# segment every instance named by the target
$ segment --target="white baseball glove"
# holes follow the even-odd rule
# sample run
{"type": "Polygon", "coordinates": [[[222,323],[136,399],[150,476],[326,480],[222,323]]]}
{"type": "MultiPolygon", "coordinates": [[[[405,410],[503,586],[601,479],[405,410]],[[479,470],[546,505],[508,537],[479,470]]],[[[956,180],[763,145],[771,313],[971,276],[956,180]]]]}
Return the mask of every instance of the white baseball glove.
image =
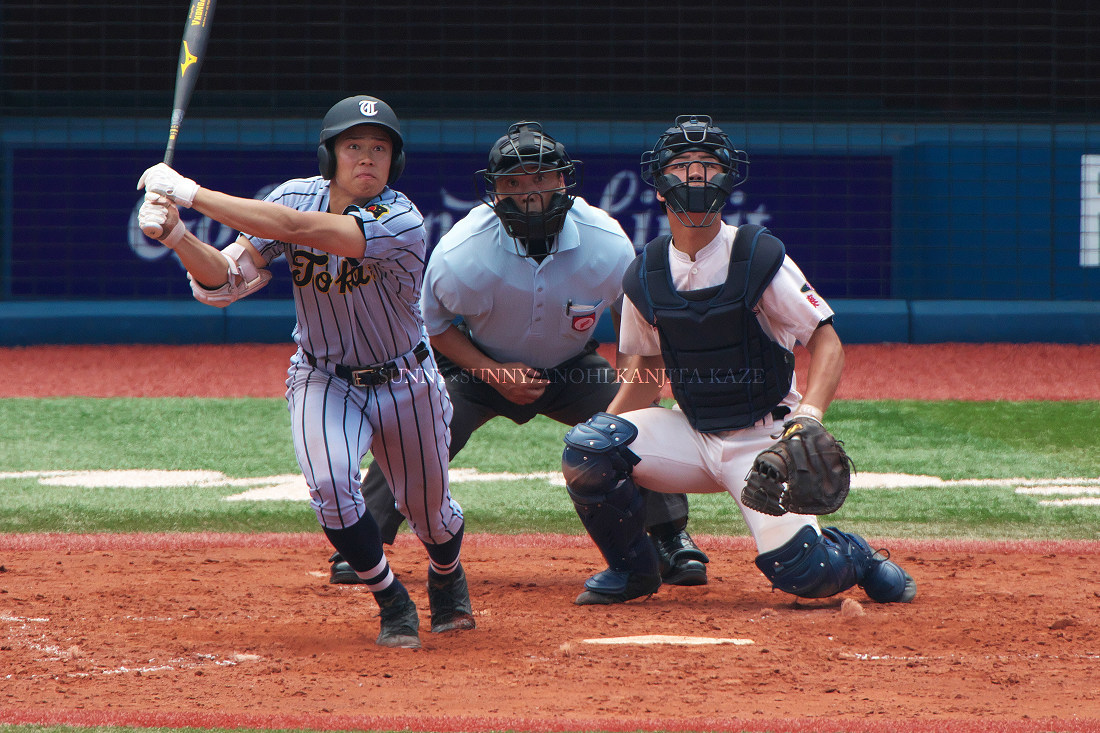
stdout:
{"type": "Polygon", "coordinates": [[[196,182],[183,176],[164,163],[158,163],[145,171],[139,179],[137,186],[139,190],[143,187],[148,191],[164,195],[178,205],[186,208],[190,208],[200,187],[196,182]]]}

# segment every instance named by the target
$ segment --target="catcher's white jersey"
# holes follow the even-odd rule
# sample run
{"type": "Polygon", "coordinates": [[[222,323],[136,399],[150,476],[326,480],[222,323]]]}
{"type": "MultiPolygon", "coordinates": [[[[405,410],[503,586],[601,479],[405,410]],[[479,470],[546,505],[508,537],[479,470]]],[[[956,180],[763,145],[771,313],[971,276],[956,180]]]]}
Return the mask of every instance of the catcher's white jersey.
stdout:
{"type": "MultiPolygon", "coordinates": [[[[806,344],[820,323],[834,315],[830,306],[809,284],[800,269],[790,257],[785,257],[782,266],[764,292],[755,309],[758,319],[766,333],[790,352],[797,343],[806,344]]],[[[725,283],[736,227],[723,224],[717,236],[697,253],[694,260],[673,246],[669,247],[670,276],[677,290],[684,291],[701,289],[725,283]]],[[[657,329],[643,319],[635,306],[626,298],[623,305],[619,346],[621,353],[651,356],[661,354],[661,349],[657,329]]],[[[791,392],[781,403],[792,408],[797,405],[800,397],[796,390],[796,384],[793,380],[791,392]]]]}

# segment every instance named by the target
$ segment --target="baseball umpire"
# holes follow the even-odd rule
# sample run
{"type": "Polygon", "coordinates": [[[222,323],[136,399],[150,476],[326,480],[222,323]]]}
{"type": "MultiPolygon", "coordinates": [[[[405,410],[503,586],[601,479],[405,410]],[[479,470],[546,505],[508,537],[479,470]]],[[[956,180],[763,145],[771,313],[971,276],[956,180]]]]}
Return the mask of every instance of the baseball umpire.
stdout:
{"type": "Polygon", "coordinates": [[[377,526],[360,493],[360,463],[369,449],[398,497],[397,503],[429,554],[428,589],[432,632],[474,628],[466,578],[460,560],[464,524],[461,509],[449,494],[448,445],[452,406],[428,342],[419,303],[426,250],[425,231],[420,213],[405,195],[391,188],[405,166],[404,143],[398,119],[386,102],[363,95],[340,100],[324,116],[317,150],[320,175],[284,182],[261,201],[239,198],[203,188],[161,163],[146,170],[139,182],[147,191],[138,222],[162,227],[161,241],[174,250],[187,270],[195,298],[221,308],[262,288],[272,277],[268,267],[279,256],[285,257],[293,279],[297,323],[292,336],[298,347],[288,371],[287,394],[296,456],[309,486],[312,505],[329,541],[373,593],[381,610],[379,646],[419,648],[418,610],[388,564],[377,526]],[[177,206],[190,207],[242,233],[235,243],[220,251],[195,237],[179,221],[177,206]]]}
{"type": "MultiPolygon", "coordinates": [[[[586,528],[611,568],[587,580],[576,604],[615,604],[654,593],[661,583],[657,559],[645,537],[638,483],[656,491],[728,492],[736,499],[757,547],[756,565],[775,588],[803,598],[829,597],[858,584],[876,602],[912,602],[916,584],[904,570],[857,535],[832,527],[820,529],[815,515],[787,511],[785,492],[770,493],[787,478],[765,454],[790,455],[809,447],[795,445],[796,439],[825,431],[807,431],[807,425],[822,422],[840,379],[844,357],[842,344],[832,325],[833,312],[786,253],[783,243],[760,226],[726,224],[720,215],[734,187],[746,180],[748,159],[706,115],[679,116],[641,161],[643,179],[653,187],[667,217],[670,234],[650,241],[627,271],[619,350],[628,357],[624,385],[606,410],[568,432],[562,463],[568,491],[586,528]],[[650,405],[660,385],[646,375],[665,370],[679,409],[654,409],[650,405]],[[796,342],[804,344],[811,358],[804,395],[795,390],[793,349],[796,342]]],[[[846,493],[847,460],[838,454],[804,464],[829,463],[840,482],[821,503],[829,512],[846,493]]]]}
{"type": "MultiPolygon", "coordinates": [[[[433,251],[426,270],[423,298],[424,315],[454,406],[450,455],[455,456],[478,428],[497,415],[521,425],[541,414],[571,426],[606,408],[618,390],[615,370],[598,352],[591,332],[608,307],[617,321],[623,273],[636,254],[620,225],[606,213],[570,192],[577,185],[579,162],[570,159],[564,145],[547,134],[538,122],[516,122],[491,146],[487,167],[474,175],[484,200],[450,230],[433,251]]],[[[688,503],[684,494],[647,494],[646,524],[660,560],[665,582],[682,585],[705,585],[707,557],[687,533],[688,503]]],[[[392,542],[404,518],[395,510],[393,497],[405,489],[390,492],[377,463],[368,469],[362,488],[366,503],[381,527],[383,542],[392,542]]],[[[338,556],[333,558],[331,582],[356,581],[338,556]]]]}

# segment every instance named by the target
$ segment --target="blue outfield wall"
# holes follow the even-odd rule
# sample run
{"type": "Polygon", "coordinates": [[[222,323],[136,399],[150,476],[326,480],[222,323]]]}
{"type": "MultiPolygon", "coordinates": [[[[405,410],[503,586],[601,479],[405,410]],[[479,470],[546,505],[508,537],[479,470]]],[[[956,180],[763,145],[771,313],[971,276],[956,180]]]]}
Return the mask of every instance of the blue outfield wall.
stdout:
{"type": "MultiPolygon", "coordinates": [[[[48,301],[28,303],[0,303],[0,346],[25,346],[47,344],[115,344],[290,343],[295,319],[291,300],[244,301],[219,309],[191,301],[48,301]]],[[[841,299],[830,301],[836,312],[836,327],[844,343],[892,343],[999,342],[1100,343],[1100,303],[1089,301],[922,301],[841,299]]],[[[614,341],[610,318],[605,314],[594,334],[604,343],[614,341]]]]}
{"type": "MultiPolygon", "coordinates": [[[[920,124],[734,124],[718,121],[752,160],[748,182],[731,195],[726,221],[761,223],[776,232],[816,288],[838,311],[838,329],[847,343],[974,341],[1091,343],[1100,340],[1100,125],[920,124]]],[[[293,319],[290,276],[280,263],[267,289],[221,312],[194,302],[178,261],[136,228],[137,175],[163,155],[164,120],[0,117],[0,345],[51,343],[121,343],[276,342],[288,339],[293,319]]],[[[315,173],[316,120],[191,119],[180,141],[175,164],[203,184],[243,196],[257,196],[285,179],[315,173]]],[[[431,245],[477,201],[472,173],[485,164],[485,152],[512,120],[410,120],[405,123],[409,164],[397,187],[409,194],[424,214],[431,245]]],[[[662,231],[663,218],[651,190],[640,181],[638,159],[666,126],[662,123],[550,121],[545,126],[585,163],[579,194],[615,215],[637,248],[662,231]]],[[[200,237],[224,247],[236,233],[188,210],[184,222],[200,237]]],[[[597,334],[609,341],[611,324],[604,319],[597,334]]]]}

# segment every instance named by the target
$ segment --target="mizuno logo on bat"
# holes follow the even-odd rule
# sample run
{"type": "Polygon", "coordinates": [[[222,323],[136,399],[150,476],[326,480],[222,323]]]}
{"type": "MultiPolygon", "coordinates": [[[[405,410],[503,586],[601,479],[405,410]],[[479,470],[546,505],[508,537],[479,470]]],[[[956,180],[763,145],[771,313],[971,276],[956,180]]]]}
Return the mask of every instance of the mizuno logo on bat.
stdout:
{"type": "Polygon", "coordinates": [[[183,42],[184,59],[181,65],[181,69],[180,71],[181,75],[185,75],[188,67],[198,61],[197,57],[192,54],[188,46],[186,41],[183,42]]]}

